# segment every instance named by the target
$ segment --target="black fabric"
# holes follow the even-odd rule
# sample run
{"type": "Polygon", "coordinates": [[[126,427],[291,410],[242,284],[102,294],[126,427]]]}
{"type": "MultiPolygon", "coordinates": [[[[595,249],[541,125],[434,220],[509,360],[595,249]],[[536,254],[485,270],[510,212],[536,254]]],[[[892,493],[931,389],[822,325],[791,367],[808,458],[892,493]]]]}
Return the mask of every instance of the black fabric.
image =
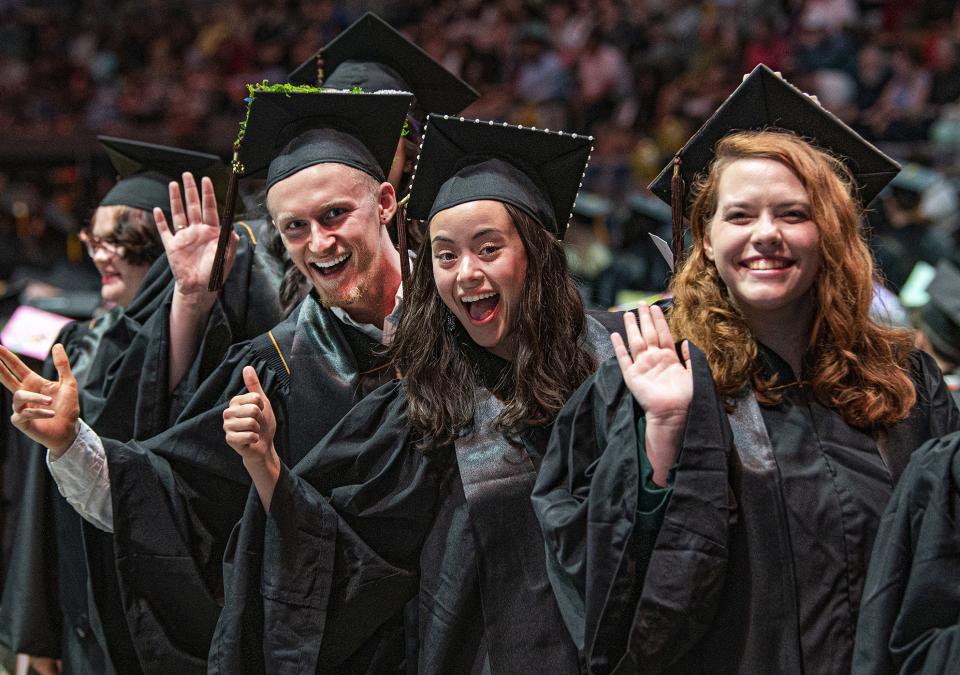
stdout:
{"type": "Polygon", "coordinates": [[[169,223],[172,219],[170,207],[168,184],[175,178],[152,171],[148,171],[121,180],[112,187],[100,202],[99,206],[126,206],[144,210],[152,215],[154,206],[162,209],[169,223]]]}
{"type": "Polygon", "coordinates": [[[270,163],[265,185],[267,191],[276,183],[304,169],[317,164],[328,163],[339,163],[361,170],[382,183],[385,179],[385,173],[370,152],[359,139],[349,134],[332,129],[313,129],[297,137],[270,163]]]}
{"type": "Polygon", "coordinates": [[[960,434],[953,433],[939,439],[931,440],[915,452],[894,493],[881,521],[866,582],[856,638],[853,672],[857,675],[912,673],[936,674],[954,672],[960,662],[960,531],[957,516],[960,505],[960,434]]]}
{"type": "Polygon", "coordinates": [[[389,173],[412,96],[405,92],[359,93],[333,91],[270,91],[254,87],[248,102],[248,116],[239,141],[238,155],[240,175],[257,178],[266,173],[268,188],[283,178],[311,165],[330,162],[347,164],[381,179],[389,173]],[[296,138],[312,130],[312,135],[303,141],[296,138]]]}
{"type": "Polygon", "coordinates": [[[316,54],[287,76],[290,82],[315,86],[322,78],[322,87],[348,89],[358,86],[365,91],[388,89],[410,90],[424,111],[450,114],[457,113],[479,98],[479,94],[465,82],[457,77],[375,14],[368,12],[341,33],[316,54]]]}
{"type": "MultiPolygon", "coordinates": [[[[252,240],[258,224],[238,223],[236,229],[241,237],[234,266],[209,320],[206,334],[192,369],[175,395],[169,395],[167,368],[169,338],[166,329],[173,278],[165,256],[154,262],[132,303],[124,311],[116,308],[89,327],[73,324],[61,336],[80,387],[81,416],[98,434],[119,441],[152,437],[167,428],[195,387],[223,357],[232,342],[260,333],[279,319],[277,292],[280,276],[277,262],[252,240]]],[[[46,468],[44,450],[32,442],[23,471],[25,503],[17,526],[14,553],[0,611],[0,640],[15,650],[37,655],[63,656],[71,673],[138,672],[139,666],[124,616],[121,593],[117,578],[112,537],[90,526],[63,500],[46,468]],[[89,580],[93,601],[88,596],[87,566],[90,560],[95,571],[89,580]],[[102,646],[109,644],[109,658],[102,646]]],[[[46,375],[56,377],[50,363],[46,375]]]]}
{"type": "Polygon", "coordinates": [[[552,207],[545,195],[526,174],[506,161],[494,158],[463,168],[441,185],[427,219],[428,222],[440,211],[468,202],[486,199],[491,199],[511,204],[527,212],[539,223],[551,231],[556,232],[557,226],[552,207]]]}
{"type": "Polygon", "coordinates": [[[211,178],[221,199],[225,193],[227,169],[219,156],[179,148],[108,136],[98,136],[98,140],[107,153],[120,179],[101,201],[99,206],[123,205],[143,209],[151,213],[154,207],[162,208],[169,222],[171,218],[168,185],[170,181],[180,181],[182,172],[190,172],[200,176],[205,175],[211,178]]]}
{"type": "MultiPolygon", "coordinates": [[[[680,171],[685,186],[692,186],[698,174],[705,172],[713,158],[715,145],[723,137],[735,131],[770,129],[775,128],[793,131],[842,160],[852,173],[862,204],[867,205],[899,171],[900,166],[839,119],[763,64],[759,64],[676,154],[682,159],[680,171]]],[[[650,184],[649,189],[667,204],[671,204],[671,182],[674,165],[671,161],[650,184]]],[[[689,192],[685,197],[683,209],[686,214],[691,205],[689,192]]]]}
{"type": "Polygon", "coordinates": [[[269,333],[232,348],[218,368],[206,379],[172,428],[150,439],[122,444],[105,440],[112,486],[115,560],[126,618],[143,672],[204,672],[210,641],[223,599],[222,558],[227,538],[247,503],[249,480],[238,455],[223,441],[222,414],[231,397],[246,391],[242,376],[243,366],[254,366],[278,420],[277,450],[285,462],[294,463],[374,385],[391,376],[389,369],[373,367],[373,374],[363,374],[358,363],[375,364],[374,341],[361,335],[343,336],[356,330],[342,325],[310,295],[293,315],[269,333]],[[352,349],[362,352],[358,360],[352,349]]]}
{"type": "MultiPolygon", "coordinates": [[[[247,512],[235,531],[225,560],[226,602],[210,653],[211,673],[303,672],[388,672],[404,668],[409,672],[580,672],[575,649],[566,634],[546,577],[543,546],[530,508],[529,493],[549,433],[543,429],[529,429],[512,440],[489,430],[490,413],[500,405],[486,389],[479,390],[474,430],[449,447],[426,453],[417,448],[419,434],[409,425],[404,384],[391,382],[361,401],[293,470],[283,468],[267,515],[252,494],[247,512]],[[385,646],[379,635],[394,623],[412,597],[417,604],[418,628],[417,664],[403,663],[408,652],[400,640],[369,658],[370,645],[385,646]]],[[[590,346],[610,354],[608,333],[597,323],[588,320],[590,346]]]]}
{"type": "Polygon", "coordinates": [[[895,481],[913,449],[927,439],[960,428],[960,417],[933,361],[918,352],[912,356],[912,373],[919,399],[909,418],[884,430],[877,438],[846,425],[837,413],[814,400],[808,388],[795,382],[787,366],[772,352],[764,351],[762,368],[781,375],[783,402],[760,409],[773,446],[774,465],[757,464],[748,450],[735,448],[726,412],[713,387],[705,357],[693,349],[694,396],[683,437],[673,489],[660,524],[640,510],[637,461],[639,412],[615,362],[610,362],[573,397],[558,418],[534,497],[552,558],[553,581],[568,623],[592,672],[841,672],[850,670],[854,632],[872,540],[895,481]]]}
{"type": "Polygon", "coordinates": [[[411,185],[411,193],[407,211],[410,217],[428,222],[439,210],[469,201],[484,199],[504,201],[523,209],[560,239],[565,233],[592,148],[593,137],[520,127],[499,123],[430,114],[428,119],[423,141],[411,185]]]}

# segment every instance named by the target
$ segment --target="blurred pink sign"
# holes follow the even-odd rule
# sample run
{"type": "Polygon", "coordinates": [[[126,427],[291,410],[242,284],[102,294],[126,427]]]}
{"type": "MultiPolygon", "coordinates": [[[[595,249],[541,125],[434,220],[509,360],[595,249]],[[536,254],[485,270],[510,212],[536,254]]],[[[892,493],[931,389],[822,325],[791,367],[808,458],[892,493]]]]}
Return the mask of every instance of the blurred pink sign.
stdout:
{"type": "Polygon", "coordinates": [[[70,323],[72,319],[56,314],[27,306],[20,306],[15,311],[0,334],[0,342],[12,351],[42,361],[46,359],[60,331],[66,324],[70,323]]]}

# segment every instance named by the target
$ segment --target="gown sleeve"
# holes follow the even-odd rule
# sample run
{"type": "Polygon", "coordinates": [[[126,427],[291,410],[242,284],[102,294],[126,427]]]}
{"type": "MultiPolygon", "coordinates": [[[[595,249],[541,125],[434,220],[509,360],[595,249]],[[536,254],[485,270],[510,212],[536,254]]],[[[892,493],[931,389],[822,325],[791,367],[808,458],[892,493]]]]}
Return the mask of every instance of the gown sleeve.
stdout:
{"type": "Polygon", "coordinates": [[[694,374],[694,394],[671,488],[659,489],[647,480],[651,472],[645,461],[642,414],[625,385],[615,359],[607,361],[569,400],[558,417],[532,498],[544,533],[548,554],[548,572],[567,625],[590,672],[602,673],[640,668],[640,664],[656,663],[680,645],[681,636],[704,630],[708,619],[691,610],[694,598],[719,596],[726,563],[725,537],[731,512],[726,470],[729,430],[702,352],[691,345],[694,374]],[[699,578],[700,588],[685,587],[671,580],[671,571],[680,579],[699,578]],[[662,531],[668,530],[670,546],[660,546],[662,531]]]}
{"type": "MultiPolygon", "coordinates": [[[[249,508],[246,517],[263,518],[262,571],[245,580],[261,593],[233,594],[233,589],[245,583],[236,576],[243,561],[258,557],[247,541],[232,541],[226,568],[230,574],[229,591],[211,651],[210,672],[314,672],[319,668],[339,670],[417,592],[419,551],[433,518],[441,480],[435,463],[415,447],[405,413],[406,402],[401,383],[388,383],[360,401],[292,471],[283,469],[274,493],[269,514],[249,508]],[[243,634],[244,616],[259,616],[264,629],[243,634]]],[[[402,648],[392,664],[395,668],[403,657],[402,648]]]]}
{"type": "Polygon", "coordinates": [[[114,564],[127,620],[140,663],[149,663],[164,672],[195,671],[203,667],[222,601],[222,556],[229,534],[242,512],[250,482],[239,456],[224,442],[222,414],[231,397],[246,391],[241,372],[246,364],[254,367],[281,423],[287,384],[248,342],[231,348],[220,367],[203,383],[175,425],[150,439],[121,443],[104,437],[103,442],[109,465],[114,522],[113,555],[90,555],[90,542],[100,536],[87,527],[89,573],[107,578],[112,572],[98,566],[114,564]]]}
{"type": "Polygon", "coordinates": [[[960,660],[960,529],[956,517],[960,503],[960,434],[954,433],[939,439],[931,440],[915,452],[895,491],[881,522],[866,582],[857,630],[853,672],[858,675],[906,673],[944,673],[954,671],[960,660]]]}

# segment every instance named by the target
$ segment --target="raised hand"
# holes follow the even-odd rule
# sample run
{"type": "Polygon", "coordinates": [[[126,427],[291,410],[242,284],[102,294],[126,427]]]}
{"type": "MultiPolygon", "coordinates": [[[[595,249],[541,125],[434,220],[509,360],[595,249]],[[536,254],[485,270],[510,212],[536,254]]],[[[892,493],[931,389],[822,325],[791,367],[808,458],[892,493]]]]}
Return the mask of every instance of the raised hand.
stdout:
{"type": "Polygon", "coordinates": [[[79,405],[77,384],[72,372],[63,345],[58,344],[53,347],[53,359],[58,375],[58,382],[50,381],[35,373],[7,348],[0,346],[0,383],[13,394],[13,414],[10,419],[14,426],[35,441],[50,450],[53,457],[58,457],[70,447],[79,432],[79,405]]]}
{"type": "MultiPolygon", "coordinates": [[[[184,194],[182,198],[178,182],[169,183],[169,191],[172,221],[172,230],[162,210],[155,208],[154,215],[159,233],[172,271],[176,281],[176,291],[184,297],[215,295],[207,290],[207,284],[215,255],[219,234],[219,218],[216,198],[212,182],[207,176],[201,180],[202,198],[192,174],[186,171],[183,175],[184,194]]],[[[232,233],[226,261],[225,274],[229,272],[234,260],[239,237],[232,233]]]]}
{"type": "Polygon", "coordinates": [[[243,369],[243,377],[248,393],[233,397],[223,415],[223,427],[227,444],[240,455],[257,488],[265,509],[269,510],[270,502],[274,488],[279,477],[280,461],[274,446],[274,439],[276,431],[276,421],[270,401],[264,392],[254,368],[248,366],[243,369]]]}
{"type": "Polygon", "coordinates": [[[679,358],[669,327],[661,309],[641,303],[636,316],[628,312],[624,317],[629,350],[618,333],[612,335],[613,345],[625,383],[644,412],[646,419],[646,451],[654,470],[654,482],[665,485],[667,474],[675,459],[679,441],[693,394],[693,382],[689,346],[685,340],[681,346],[684,362],[679,358]]]}

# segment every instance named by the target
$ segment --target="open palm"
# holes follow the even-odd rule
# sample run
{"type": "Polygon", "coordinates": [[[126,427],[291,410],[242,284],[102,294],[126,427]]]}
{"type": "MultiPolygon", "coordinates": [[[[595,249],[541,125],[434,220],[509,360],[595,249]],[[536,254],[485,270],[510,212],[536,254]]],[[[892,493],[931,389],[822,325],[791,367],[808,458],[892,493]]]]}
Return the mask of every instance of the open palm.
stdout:
{"type": "Polygon", "coordinates": [[[665,317],[661,309],[641,304],[638,309],[636,318],[632,313],[626,313],[624,318],[629,350],[618,333],[612,336],[615,352],[626,384],[649,420],[685,417],[693,394],[693,383],[688,342],[682,344],[683,362],[679,357],[665,317]]]}
{"type": "MultiPolygon", "coordinates": [[[[184,193],[182,198],[177,182],[171,182],[169,188],[172,222],[172,229],[161,209],[154,209],[154,215],[167,258],[176,281],[178,292],[184,295],[207,293],[207,285],[214,260],[220,231],[218,209],[212,181],[207,177],[201,178],[202,196],[198,191],[194,177],[188,172],[183,174],[184,193]]],[[[225,275],[229,273],[234,258],[239,237],[233,232],[225,264],[225,275]]]]}
{"type": "Polygon", "coordinates": [[[0,345],[0,383],[13,394],[13,414],[10,419],[14,426],[32,439],[50,450],[58,456],[72,444],[78,433],[79,405],[77,384],[72,372],[63,346],[58,344],[53,348],[53,358],[58,374],[58,381],[47,380],[33,371],[8,349],[0,345]]]}

